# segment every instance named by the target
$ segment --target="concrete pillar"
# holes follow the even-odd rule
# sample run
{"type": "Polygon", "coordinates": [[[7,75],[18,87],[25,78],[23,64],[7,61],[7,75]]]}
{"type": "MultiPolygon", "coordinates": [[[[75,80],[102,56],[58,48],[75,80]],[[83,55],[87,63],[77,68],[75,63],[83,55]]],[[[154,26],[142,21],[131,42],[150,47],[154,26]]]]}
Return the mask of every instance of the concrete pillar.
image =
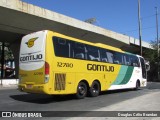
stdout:
{"type": "MultiPolygon", "coordinates": [[[[2,42],[1,55],[1,79],[5,78],[4,77],[4,50],[5,44],[6,43],[2,42]]],[[[2,85],[2,82],[1,83],[2,85]]]]}
{"type": "Polygon", "coordinates": [[[19,56],[20,46],[21,40],[18,40],[14,42],[15,43],[10,44],[10,49],[12,50],[14,57],[15,62],[15,66],[16,80],[18,78],[19,72],[19,56]]]}

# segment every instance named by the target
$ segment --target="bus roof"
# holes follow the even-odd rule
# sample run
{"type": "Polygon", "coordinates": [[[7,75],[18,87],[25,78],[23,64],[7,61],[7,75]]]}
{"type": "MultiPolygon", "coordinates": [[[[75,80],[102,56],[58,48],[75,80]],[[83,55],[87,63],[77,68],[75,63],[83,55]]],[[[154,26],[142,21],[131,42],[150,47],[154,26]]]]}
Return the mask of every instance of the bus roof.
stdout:
{"type": "Polygon", "coordinates": [[[123,51],[119,48],[118,48],[111,46],[100,43],[96,43],[96,46],[103,48],[108,48],[108,49],[120,52],[125,52],[123,51]]]}
{"type": "Polygon", "coordinates": [[[94,46],[102,48],[111,50],[124,53],[126,51],[123,51],[119,48],[118,48],[111,46],[100,43],[94,43],[83,40],[68,36],[64,35],[63,34],[52,31],[50,31],[48,32],[52,32],[56,35],[54,36],[65,38],[63,39],[67,39],[82,43],[94,46]]]}

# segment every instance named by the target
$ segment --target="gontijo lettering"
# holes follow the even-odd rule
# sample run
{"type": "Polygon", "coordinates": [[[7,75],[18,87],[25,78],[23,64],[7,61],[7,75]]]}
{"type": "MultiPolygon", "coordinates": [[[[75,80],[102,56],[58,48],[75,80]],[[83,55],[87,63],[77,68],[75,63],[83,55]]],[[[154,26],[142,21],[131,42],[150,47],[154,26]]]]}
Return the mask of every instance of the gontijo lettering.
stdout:
{"type": "Polygon", "coordinates": [[[87,70],[94,71],[101,71],[114,72],[114,66],[101,65],[93,64],[87,64],[87,70]]]}
{"type": "Polygon", "coordinates": [[[29,55],[21,57],[20,56],[20,61],[23,62],[35,61],[42,60],[43,56],[42,54],[38,54],[34,55],[29,55]]]}

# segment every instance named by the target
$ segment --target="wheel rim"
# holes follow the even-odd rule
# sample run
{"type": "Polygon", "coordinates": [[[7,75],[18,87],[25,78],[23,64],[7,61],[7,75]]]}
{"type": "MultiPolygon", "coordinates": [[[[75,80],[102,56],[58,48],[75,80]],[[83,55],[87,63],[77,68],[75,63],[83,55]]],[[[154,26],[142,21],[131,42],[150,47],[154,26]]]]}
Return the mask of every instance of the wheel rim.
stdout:
{"type": "Polygon", "coordinates": [[[95,84],[92,89],[93,93],[98,93],[99,92],[99,88],[98,84],[95,84]]]}
{"type": "Polygon", "coordinates": [[[78,88],[78,90],[79,94],[83,96],[86,92],[86,89],[84,85],[80,85],[78,88]]]}

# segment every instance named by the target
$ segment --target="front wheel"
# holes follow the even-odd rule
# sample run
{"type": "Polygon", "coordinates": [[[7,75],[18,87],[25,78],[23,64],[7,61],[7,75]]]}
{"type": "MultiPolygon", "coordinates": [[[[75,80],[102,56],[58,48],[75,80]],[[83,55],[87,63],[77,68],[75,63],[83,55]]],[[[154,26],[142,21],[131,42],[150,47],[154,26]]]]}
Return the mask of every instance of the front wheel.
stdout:
{"type": "Polygon", "coordinates": [[[87,86],[84,82],[80,82],[77,87],[77,89],[76,98],[80,99],[84,99],[82,98],[86,97],[87,93],[87,86]]]}
{"type": "Polygon", "coordinates": [[[135,90],[139,90],[140,86],[140,82],[138,81],[137,80],[135,90]]]}
{"type": "Polygon", "coordinates": [[[98,82],[96,81],[94,81],[91,86],[89,90],[89,95],[92,97],[97,97],[99,95],[100,91],[100,86],[98,82]]]}

